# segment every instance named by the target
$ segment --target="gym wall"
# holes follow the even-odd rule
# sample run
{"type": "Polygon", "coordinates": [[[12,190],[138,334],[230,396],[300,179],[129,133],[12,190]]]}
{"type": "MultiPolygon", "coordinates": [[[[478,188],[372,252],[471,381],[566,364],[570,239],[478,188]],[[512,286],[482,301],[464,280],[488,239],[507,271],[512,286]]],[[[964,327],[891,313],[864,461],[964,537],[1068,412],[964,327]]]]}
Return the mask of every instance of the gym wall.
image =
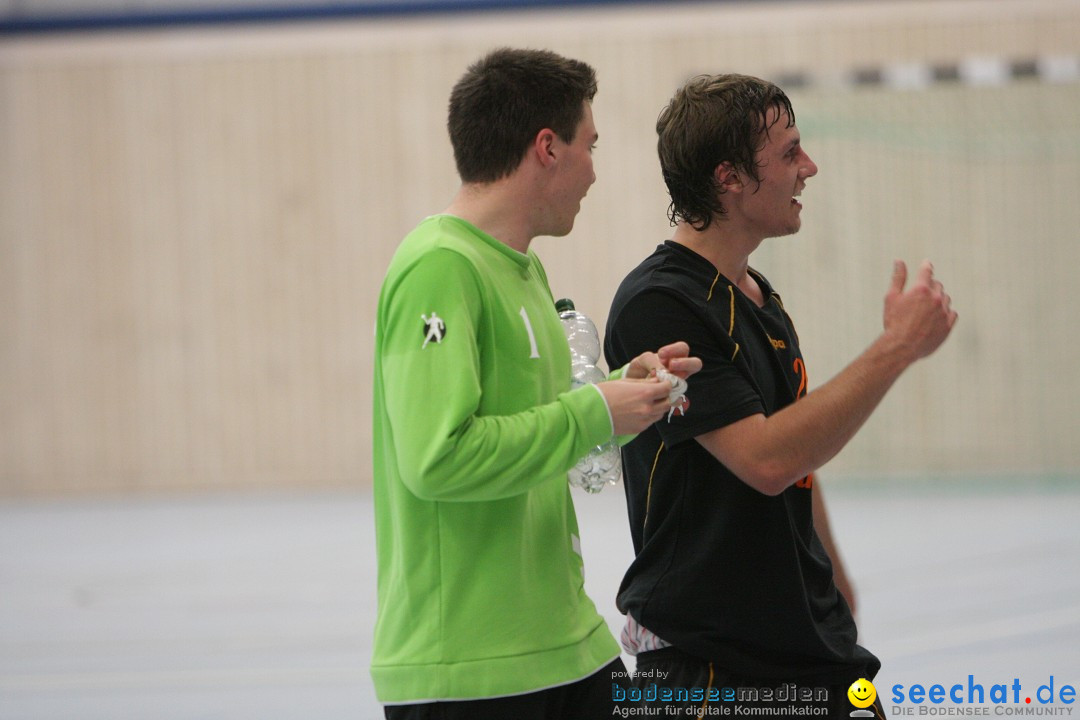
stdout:
{"type": "Polygon", "coordinates": [[[804,193],[803,230],[796,236],[766,241],[752,260],[776,285],[800,332],[813,389],[839,370],[877,335],[892,259],[932,259],[961,316],[946,347],[905,374],[864,430],[822,474],[853,479],[971,475],[1075,479],[1080,471],[1080,444],[1073,439],[1080,385],[1070,283],[1080,260],[1080,132],[1080,4],[1063,0],[919,0],[910,2],[793,2],[642,5],[345,20],[6,36],[0,53],[0,495],[281,486],[363,486],[370,482],[370,417],[374,310],[381,279],[398,241],[422,218],[445,207],[458,186],[444,124],[449,89],[472,59],[499,45],[546,47],[594,64],[601,83],[593,110],[601,138],[594,156],[598,178],[569,237],[536,240],[556,297],[568,296],[602,325],[618,280],[670,232],[655,150],[654,119],[677,86],[698,73],[742,72],[774,79],[790,91],[805,148],[821,168],[804,193]]]}

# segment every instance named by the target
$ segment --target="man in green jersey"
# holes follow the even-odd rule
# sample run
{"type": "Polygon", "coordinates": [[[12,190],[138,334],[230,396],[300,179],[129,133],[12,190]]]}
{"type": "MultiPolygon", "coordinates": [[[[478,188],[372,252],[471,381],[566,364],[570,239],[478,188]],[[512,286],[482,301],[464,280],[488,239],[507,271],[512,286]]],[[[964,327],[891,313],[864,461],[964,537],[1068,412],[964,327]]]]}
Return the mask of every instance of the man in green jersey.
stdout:
{"type": "Polygon", "coordinates": [[[387,271],[378,306],[374,390],[374,476],[379,603],[371,671],[387,718],[547,719],[610,717],[613,685],[626,677],[616,642],[584,590],[580,543],[566,473],[590,449],[615,435],[638,433],[668,413],[670,385],[652,376],[661,367],[684,378],[701,367],[682,342],[638,355],[606,382],[570,391],[570,353],[541,262],[529,246],[535,236],[568,234],[594,176],[591,151],[597,137],[590,104],[597,88],[593,68],[547,51],[498,49],[471,66],[451,92],[448,126],[462,186],[445,213],[425,219],[400,245],[387,271]]]}

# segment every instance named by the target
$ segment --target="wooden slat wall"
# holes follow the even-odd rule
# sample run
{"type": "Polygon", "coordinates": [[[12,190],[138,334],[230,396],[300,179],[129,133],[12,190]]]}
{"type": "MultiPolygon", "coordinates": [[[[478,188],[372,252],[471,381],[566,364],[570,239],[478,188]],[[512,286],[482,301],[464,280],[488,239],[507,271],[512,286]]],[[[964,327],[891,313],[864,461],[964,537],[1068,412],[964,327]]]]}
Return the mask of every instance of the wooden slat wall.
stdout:
{"type": "MultiPolygon", "coordinates": [[[[654,118],[678,83],[699,72],[739,71],[771,77],[798,70],[829,77],[856,68],[906,62],[952,62],[972,55],[1022,59],[1078,52],[1080,5],[1063,1],[993,2],[727,4],[247,29],[233,28],[9,40],[0,46],[0,494],[211,487],[364,484],[370,480],[370,391],[373,311],[383,271],[399,239],[421,218],[444,207],[457,185],[444,125],[448,90],[467,64],[496,44],[548,47],[591,62],[599,70],[597,182],[570,237],[536,241],[557,296],[570,295],[601,323],[618,279],[669,232],[654,148],[654,118]]],[[[991,88],[958,86],[903,92],[818,85],[791,91],[805,144],[822,169],[805,192],[804,230],[797,237],[767,241],[754,260],[781,291],[799,326],[815,385],[823,382],[874,337],[891,258],[933,257],[963,316],[947,348],[906,376],[859,438],[831,466],[835,474],[977,472],[1074,473],[1080,466],[1080,444],[1072,439],[1080,377],[1070,368],[1080,352],[1069,301],[1071,276],[1080,263],[1080,156],[1074,123],[1080,107],[1079,85],[1027,81],[991,88]]]]}

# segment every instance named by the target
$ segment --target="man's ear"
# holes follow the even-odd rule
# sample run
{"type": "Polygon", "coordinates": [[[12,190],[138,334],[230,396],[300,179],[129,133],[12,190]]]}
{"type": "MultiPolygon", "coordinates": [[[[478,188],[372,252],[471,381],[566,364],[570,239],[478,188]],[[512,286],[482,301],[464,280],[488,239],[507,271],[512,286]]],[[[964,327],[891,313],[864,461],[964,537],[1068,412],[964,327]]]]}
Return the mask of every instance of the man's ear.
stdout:
{"type": "Polygon", "coordinates": [[[557,137],[554,131],[548,128],[544,128],[538,132],[534,139],[532,146],[532,150],[535,155],[542,166],[549,166],[555,162],[555,142],[557,137]]]}
{"type": "Polygon", "coordinates": [[[536,155],[538,161],[545,167],[555,163],[555,143],[556,137],[555,132],[549,127],[544,127],[532,141],[532,150],[536,155]]]}
{"type": "Polygon", "coordinates": [[[738,172],[731,163],[726,161],[716,166],[714,170],[714,179],[723,192],[726,192],[738,189],[742,187],[742,182],[738,172]]]}

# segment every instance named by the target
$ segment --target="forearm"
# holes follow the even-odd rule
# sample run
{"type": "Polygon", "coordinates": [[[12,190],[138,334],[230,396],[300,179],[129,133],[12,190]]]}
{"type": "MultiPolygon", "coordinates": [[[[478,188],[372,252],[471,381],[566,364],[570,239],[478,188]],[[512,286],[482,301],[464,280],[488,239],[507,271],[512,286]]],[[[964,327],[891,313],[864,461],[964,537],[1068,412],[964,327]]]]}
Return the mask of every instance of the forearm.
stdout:
{"type": "Polygon", "coordinates": [[[932,266],[926,260],[920,267],[915,283],[906,290],[907,270],[903,262],[896,261],[891,285],[885,299],[884,332],[865,352],[825,385],[771,416],[754,415],[699,437],[698,441],[742,480],[763,493],[774,495],[821,467],[838,453],[862,426],[896,380],[909,365],[935,351],[947,337],[958,318],[941,284],[934,279],[932,266]]]}
{"type": "Polygon", "coordinates": [[[766,420],[768,442],[762,451],[764,457],[784,458],[784,462],[777,468],[777,478],[784,487],[817,470],[834,457],[853,437],[879,405],[885,395],[909,364],[883,336],[830,381],[766,420]]]}
{"type": "Polygon", "coordinates": [[[611,437],[611,425],[603,398],[594,388],[582,388],[559,396],[557,401],[511,415],[493,416],[471,415],[457,422],[452,416],[429,412],[424,416],[418,413],[398,421],[422,426],[399,436],[396,444],[398,469],[403,482],[418,497],[428,500],[465,502],[493,500],[519,495],[556,475],[562,474],[591,447],[611,437]]]}
{"type": "Polygon", "coordinates": [[[910,362],[902,349],[884,335],[827,383],[771,416],[756,415],[701,437],[699,441],[741,479],[765,494],[774,495],[816,470],[833,458],[851,439],[880,403],[886,393],[910,362]]]}

